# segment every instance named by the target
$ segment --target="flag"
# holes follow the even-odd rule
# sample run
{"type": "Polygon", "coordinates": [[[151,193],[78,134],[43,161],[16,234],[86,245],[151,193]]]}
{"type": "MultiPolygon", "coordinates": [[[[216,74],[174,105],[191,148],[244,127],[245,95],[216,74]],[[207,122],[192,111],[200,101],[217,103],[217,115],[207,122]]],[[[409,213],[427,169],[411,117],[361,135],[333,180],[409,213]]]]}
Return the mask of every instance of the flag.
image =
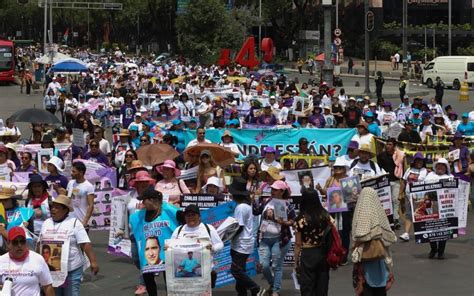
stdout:
{"type": "Polygon", "coordinates": [[[69,28],[67,28],[63,36],[63,41],[66,45],[68,42],[69,32],[69,28]]]}

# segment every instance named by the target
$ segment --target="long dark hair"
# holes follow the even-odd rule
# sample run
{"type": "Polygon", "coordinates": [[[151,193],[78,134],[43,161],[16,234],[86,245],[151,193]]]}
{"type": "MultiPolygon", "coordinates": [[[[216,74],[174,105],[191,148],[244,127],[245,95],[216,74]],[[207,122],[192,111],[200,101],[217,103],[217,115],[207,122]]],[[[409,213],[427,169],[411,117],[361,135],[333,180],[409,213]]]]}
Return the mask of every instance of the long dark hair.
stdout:
{"type": "Polygon", "coordinates": [[[241,174],[243,179],[248,180],[249,178],[249,176],[247,172],[249,166],[253,164],[256,168],[256,173],[254,177],[254,180],[258,180],[261,169],[259,164],[256,158],[250,157],[249,157],[245,159],[242,169],[242,173],[241,174]]]}
{"type": "Polygon", "coordinates": [[[300,216],[304,217],[307,223],[309,228],[319,228],[327,223],[329,216],[328,212],[324,208],[321,203],[318,192],[316,190],[309,188],[311,189],[302,189],[302,200],[300,210],[300,216]]]}

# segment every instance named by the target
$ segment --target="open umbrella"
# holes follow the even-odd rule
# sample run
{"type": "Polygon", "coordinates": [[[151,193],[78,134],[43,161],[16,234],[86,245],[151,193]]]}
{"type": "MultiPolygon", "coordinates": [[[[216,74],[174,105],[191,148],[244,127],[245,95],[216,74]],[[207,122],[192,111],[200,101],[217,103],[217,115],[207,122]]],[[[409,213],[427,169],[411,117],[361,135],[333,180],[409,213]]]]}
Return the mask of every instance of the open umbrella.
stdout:
{"type": "Polygon", "coordinates": [[[224,167],[230,164],[235,162],[235,156],[231,150],[214,143],[200,143],[196,145],[188,148],[184,152],[184,157],[185,161],[190,162],[192,155],[200,155],[201,151],[205,150],[209,150],[211,154],[213,159],[219,166],[224,167]]]}
{"type": "Polygon", "coordinates": [[[27,109],[23,109],[16,112],[9,117],[16,122],[27,122],[33,123],[56,124],[61,124],[61,121],[54,115],[46,110],[33,108],[29,108],[27,109]]]}
{"type": "Polygon", "coordinates": [[[50,69],[54,72],[83,72],[88,71],[87,65],[83,62],[80,60],[74,58],[70,58],[68,59],[62,60],[54,64],[52,68],[50,69]]]}
{"type": "Polygon", "coordinates": [[[145,166],[152,166],[163,163],[166,160],[172,160],[180,155],[172,146],[166,144],[159,144],[155,144],[147,145],[140,147],[137,151],[138,160],[141,160],[145,166]]]}

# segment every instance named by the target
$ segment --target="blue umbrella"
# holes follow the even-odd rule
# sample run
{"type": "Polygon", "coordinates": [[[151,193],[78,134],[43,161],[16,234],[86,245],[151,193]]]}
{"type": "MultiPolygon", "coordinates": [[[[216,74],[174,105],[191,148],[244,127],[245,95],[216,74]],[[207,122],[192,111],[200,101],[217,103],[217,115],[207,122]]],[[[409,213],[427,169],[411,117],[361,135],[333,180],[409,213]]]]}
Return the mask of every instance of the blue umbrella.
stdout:
{"type": "Polygon", "coordinates": [[[57,63],[53,66],[51,70],[54,72],[81,72],[88,71],[88,69],[86,65],[80,61],[79,60],[67,59],[69,60],[64,60],[57,63]]]}

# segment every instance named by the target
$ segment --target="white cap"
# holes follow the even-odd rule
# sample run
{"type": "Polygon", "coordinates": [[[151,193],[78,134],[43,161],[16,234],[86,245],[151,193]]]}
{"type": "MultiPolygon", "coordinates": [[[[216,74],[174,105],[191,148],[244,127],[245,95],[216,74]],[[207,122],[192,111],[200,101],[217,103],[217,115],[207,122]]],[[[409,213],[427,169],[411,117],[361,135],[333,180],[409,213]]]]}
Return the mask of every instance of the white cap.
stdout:
{"type": "Polygon", "coordinates": [[[433,168],[436,169],[436,165],[439,164],[444,164],[446,166],[447,170],[447,173],[449,176],[450,172],[450,166],[448,161],[444,158],[440,158],[433,164],[433,168]]]}
{"type": "Polygon", "coordinates": [[[350,169],[349,168],[349,166],[347,162],[347,161],[344,160],[343,157],[337,157],[335,163],[334,161],[333,167],[338,166],[342,167],[346,167],[346,170],[350,169]]]}
{"type": "Polygon", "coordinates": [[[59,158],[55,156],[52,156],[49,161],[47,161],[48,164],[52,164],[53,165],[57,168],[58,172],[63,172],[63,169],[62,169],[64,165],[63,161],[59,158]]]}
{"type": "Polygon", "coordinates": [[[141,112],[136,112],[135,115],[135,117],[139,116],[140,118],[142,116],[141,112]]]}

